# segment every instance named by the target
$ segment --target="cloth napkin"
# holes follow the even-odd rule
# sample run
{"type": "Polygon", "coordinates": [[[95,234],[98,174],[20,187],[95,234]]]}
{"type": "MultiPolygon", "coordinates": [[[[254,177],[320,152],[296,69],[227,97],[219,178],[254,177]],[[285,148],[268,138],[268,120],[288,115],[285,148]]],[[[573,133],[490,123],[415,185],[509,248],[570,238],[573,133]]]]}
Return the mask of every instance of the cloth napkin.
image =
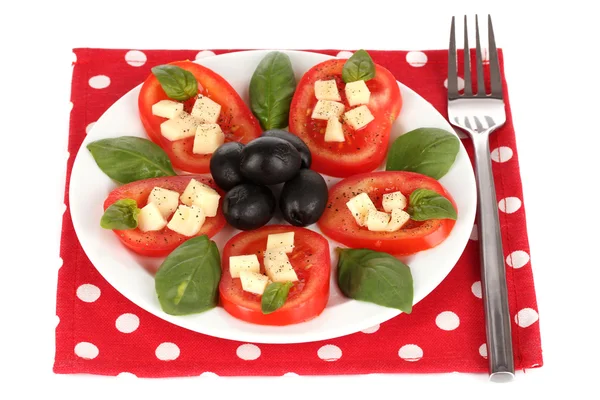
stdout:
{"type": "MultiPolygon", "coordinates": [[[[118,99],[145,79],[153,66],[177,60],[202,58],[237,50],[143,50],[97,49],[82,48],[74,50],[76,57],[73,68],[68,162],[61,247],[62,266],[58,275],[56,346],[54,372],[61,374],[87,373],[103,375],[133,374],[139,377],[195,376],[207,373],[223,376],[299,374],[308,375],[387,373],[487,372],[484,314],[481,293],[479,247],[476,226],[458,263],[443,282],[428,296],[414,307],[410,315],[402,314],[382,324],[344,337],[312,343],[275,345],[244,343],[211,337],[175,326],[141,309],[110,286],[89,261],[79,243],[70,217],[68,189],[73,162],[83,140],[96,120],[118,99]]],[[[507,123],[490,137],[490,143],[505,256],[516,369],[541,367],[543,362],[535,291],[531,265],[515,136],[506,91],[507,123]]],[[[388,68],[396,78],[417,92],[447,117],[446,96],[447,50],[429,51],[369,51],[374,61],[388,68]]],[[[347,51],[321,50],[322,53],[343,58],[352,54],[347,51]]],[[[470,140],[461,136],[471,160],[473,155],[470,140]]]]}

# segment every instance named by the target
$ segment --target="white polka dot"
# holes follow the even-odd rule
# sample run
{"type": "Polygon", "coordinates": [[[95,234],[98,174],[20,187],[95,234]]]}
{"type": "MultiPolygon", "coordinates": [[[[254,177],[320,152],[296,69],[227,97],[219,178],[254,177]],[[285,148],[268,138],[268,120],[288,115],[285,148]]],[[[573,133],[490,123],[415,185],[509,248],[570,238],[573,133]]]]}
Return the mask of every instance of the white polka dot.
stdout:
{"type": "MultiPolygon", "coordinates": [[[[457,77],[457,87],[459,91],[465,90],[464,89],[464,79],[460,77],[457,77]]],[[[447,88],[448,88],[448,81],[446,78],[444,81],[444,87],[447,88]]]]}
{"type": "Polygon", "coordinates": [[[380,326],[379,324],[376,325],[361,331],[366,334],[371,334],[377,332],[379,330],[380,326]]]}
{"type": "Polygon", "coordinates": [[[92,77],[89,80],[89,86],[95,89],[103,89],[109,86],[111,82],[109,77],[108,77],[104,75],[99,75],[92,77]]]}
{"type": "Polygon", "coordinates": [[[125,379],[131,379],[136,378],[138,377],[134,374],[129,372],[122,372],[118,374],[117,377],[125,379]]]}
{"type": "Polygon", "coordinates": [[[478,228],[476,224],[474,224],[470,235],[470,240],[477,241],[478,239],[478,228]]]}
{"type": "Polygon", "coordinates": [[[116,320],[115,325],[118,330],[123,333],[131,333],[135,331],[139,326],[140,321],[138,317],[134,314],[126,313],[119,316],[116,320]]]}
{"type": "Polygon", "coordinates": [[[144,65],[146,63],[147,59],[146,55],[142,52],[137,50],[131,50],[126,53],[125,58],[126,62],[130,65],[135,67],[139,67],[144,65]]]}
{"type": "Polygon", "coordinates": [[[460,322],[459,318],[454,312],[450,311],[445,311],[437,315],[435,322],[437,326],[441,329],[447,331],[455,330],[459,326],[460,322]]]}
{"type": "Polygon", "coordinates": [[[206,50],[198,52],[195,58],[196,60],[204,58],[211,57],[216,55],[213,51],[206,50]]]}
{"type": "Polygon", "coordinates": [[[519,210],[522,204],[520,199],[516,197],[508,197],[499,201],[498,206],[500,210],[508,214],[513,213],[519,210]]]}
{"type": "Polygon", "coordinates": [[[85,302],[90,303],[95,302],[100,297],[101,293],[100,289],[96,286],[91,284],[83,284],[77,288],[76,294],[79,299],[85,302]]]}
{"type": "Polygon", "coordinates": [[[537,321],[539,317],[537,312],[531,308],[524,308],[518,312],[515,316],[515,321],[517,325],[523,328],[529,327],[537,321]]]}
{"type": "Polygon", "coordinates": [[[57,315],[55,315],[55,328],[58,327],[58,326],[60,322],[60,317],[57,315]]]}
{"type": "Polygon", "coordinates": [[[163,342],[156,348],[155,353],[156,357],[160,360],[165,361],[170,361],[174,360],[178,358],[180,354],[180,349],[176,344],[169,342],[163,342]]]}
{"type": "Polygon", "coordinates": [[[496,162],[501,163],[508,161],[512,158],[513,154],[512,148],[504,146],[501,146],[491,151],[491,159],[496,162]]]}
{"type": "Polygon", "coordinates": [[[414,344],[408,344],[401,347],[398,352],[399,357],[406,361],[413,362],[420,360],[423,356],[423,350],[418,346],[414,344]]]}
{"type": "Polygon", "coordinates": [[[428,58],[427,56],[424,52],[418,51],[409,51],[406,56],[406,60],[408,64],[414,67],[420,67],[424,66],[427,62],[428,58]]]}
{"type": "Polygon", "coordinates": [[[216,373],[207,371],[200,374],[200,377],[211,378],[215,378],[219,376],[216,373]]]}
{"type": "Polygon", "coordinates": [[[321,347],[318,351],[318,357],[323,360],[328,362],[335,361],[341,358],[342,356],[342,350],[338,347],[334,345],[329,345],[329,344],[321,347]]]}
{"type": "Polygon", "coordinates": [[[297,377],[300,376],[296,373],[292,372],[288,372],[283,375],[285,377],[297,377]]]}
{"type": "Polygon", "coordinates": [[[88,124],[85,130],[87,135],[88,134],[89,134],[91,130],[92,130],[95,124],[95,122],[90,122],[92,123],[88,124]]]}
{"type": "Polygon", "coordinates": [[[63,204],[62,207],[62,214],[64,214],[66,212],[67,208],[66,204],[63,204]]]}
{"type": "Polygon", "coordinates": [[[353,54],[352,52],[348,51],[340,51],[337,55],[336,57],[342,59],[346,59],[350,58],[353,54]]]}
{"type": "Polygon", "coordinates": [[[520,268],[524,266],[529,262],[530,258],[530,256],[525,251],[519,250],[515,251],[508,255],[506,259],[506,263],[511,267],[512,267],[516,269],[520,268]]]}
{"type": "Polygon", "coordinates": [[[473,283],[471,287],[471,290],[474,296],[481,299],[482,297],[482,290],[481,281],[477,281],[473,283]]]}
{"type": "Polygon", "coordinates": [[[487,359],[487,347],[486,343],[483,343],[479,348],[479,353],[482,357],[487,359]]]}
{"type": "Polygon", "coordinates": [[[255,360],[259,358],[261,354],[261,351],[259,347],[253,344],[244,344],[237,347],[236,353],[239,358],[243,360],[255,360]]]}
{"type": "Polygon", "coordinates": [[[59,256],[58,263],[58,269],[59,269],[63,266],[64,262],[64,260],[60,257],[59,256]]]}
{"type": "Polygon", "coordinates": [[[93,359],[98,356],[99,350],[94,344],[87,342],[80,342],[75,346],[74,351],[77,356],[81,358],[88,359],[93,359]]]}

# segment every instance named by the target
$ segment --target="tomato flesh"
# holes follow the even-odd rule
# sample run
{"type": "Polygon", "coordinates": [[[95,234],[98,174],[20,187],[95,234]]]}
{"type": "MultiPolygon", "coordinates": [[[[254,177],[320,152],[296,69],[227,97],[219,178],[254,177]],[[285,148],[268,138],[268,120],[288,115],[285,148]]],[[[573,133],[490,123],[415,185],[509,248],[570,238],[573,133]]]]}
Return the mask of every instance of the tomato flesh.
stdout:
{"type": "Polygon", "coordinates": [[[340,181],[330,189],[328,205],[318,224],[323,233],[332,239],[352,248],[365,248],[397,255],[405,255],[412,254],[435,247],[444,240],[450,233],[455,224],[455,220],[447,219],[436,219],[424,221],[415,221],[411,220],[399,230],[395,232],[373,232],[364,227],[359,226],[346,205],[351,198],[363,192],[367,193],[378,210],[382,210],[382,198],[384,194],[400,191],[408,198],[413,191],[420,188],[432,190],[447,198],[456,206],[451,196],[437,180],[418,173],[399,171],[384,171],[357,175],[340,181]]]}
{"type": "Polygon", "coordinates": [[[335,80],[346,111],[351,109],[345,94],[345,84],[342,78],[342,69],[346,60],[332,59],[318,64],[305,73],[299,83],[291,104],[289,124],[290,132],[300,137],[310,148],[313,160],[312,169],[331,176],[344,177],[373,170],[381,165],[386,156],[391,128],[402,107],[402,99],[397,82],[391,73],[377,64],[375,78],[365,82],[371,93],[367,106],[375,119],[363,128],[356,131],[343,122],[345,142],[325,142],[324,137],[327,121],[311,119],[312,111],[317,102],[314,89],[315,82],[319,80],[335,80]]]}
{"type": "MultiPolygon", "coordinates": [[[[259,123],[242,99],[226,80],[211,70],[198,64],[188,61],[178,61],[170,64],[178,66],[192,73],[198,81],[198,93],[211,99],[221,105],[221,112],[217,122],[220,126],[225,135],[225,142],[234,141],[245,143],[260,136],[262,132],[259,123]]],[[[151,74],[142,85],[138,100],[138,105],[141,121],[149,138],[163,148],[168,155],[174,167],[184,171],[195,173],[209,173],[210,154],[206,155],[194,154],[193,149],[194,137],[174,141],[170,141],[162,136],[160,126],[166,119],[152,114],[152,105],[161,100],[169,99],[155,76],[151,74]]],[[[195,97],[184,102],[184,110],[190,113],[195,101],[195,97]]]]}
{"type": "MultiPolygon", "coordinates": [[[[197,176],[187,175],[185,176],[178,176],[154,178],[133,182],[122,186],[112,191],[104,202],[104,211],[117,200],[124,199],[132,199],[136,201],[139,208],[145,207],[148,197],[154,187],[158,187],[183,193],[189,182],[193,178],[212,187],[223,195],[211,179],[204,176],[197,176]]],[[[138,228],[130,230],[113,230],[121,242],[128,248],[137,254],[154,257],[166,256],[177,247],[190,238],[173,231],[166,227],[159,231],[153,231],[143,232],[138,228]]],[[[215,217],[207,217],[200,231],[196,236],[206,235],[211,238],[225,226],[226,221],[220,207],[215,217]]]]}
{"type": "Polygon", "coordinates": [[[229,240],[224,247],[222,254],[222,275],[219,288],[221,304],[227,312],[235,317],[248,322],[265,325],[287,325],[307,321],[319,315],[325,307],[329,299],[330,277],[330,256],[329,243],[322,235],[307,229],[282,225],[268,225],[257,230],[240,233],[229,240]],[[268,235],[283,232],[294,232],[294,251],[287,255],[300,281],[294,283],[283,306],[271,314],[263,314],[261,308],[261,296],[244,291],[239,278],[232,278],[229,269],[229,257],[240,255],[256,254],[261,265],[261,273],[265,274],[263,261],[268,235]]]}

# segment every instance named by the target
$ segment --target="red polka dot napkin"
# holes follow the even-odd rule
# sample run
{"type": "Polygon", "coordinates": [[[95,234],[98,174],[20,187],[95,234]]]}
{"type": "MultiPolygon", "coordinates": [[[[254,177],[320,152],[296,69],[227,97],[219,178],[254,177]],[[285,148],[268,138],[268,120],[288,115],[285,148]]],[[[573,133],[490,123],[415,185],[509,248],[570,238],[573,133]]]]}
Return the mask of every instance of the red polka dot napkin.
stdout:
{"type": "MultiPolygon", "coordinates": [[[[54,369],[55,373],[87,373],[107,375],[126,373],[142,377],[189,376],[204,374],[231,375],[282,375],[289,373],[306,375],[384,373],[487,372],[484,317],[481,290],[477,234],[475,228],[460,260],[445,280],[408,315],[404,314],[382,324],[348,336],[319,342],[287,345],[271,345],[235,342],[202,335],[170,324],[136,306],[107,283],[90,262],[79,244],[69,213],[68,183],[73,162],[82,141],[94,122],[119,98],[146,78],[152,66],[176,60],[208,57],[229,51],[192,51],[76,49],[72,85],[72,106],[69,137],[67,179],[61,248],[62,266],[58,272],[56,350],[54,369]]],[[[517,369],[535,368],[543,365],[535,291],[531,266],[514,129],[509,110],[506,125],[491,136],[491,146],[506,263],[515,360],[517,369]]],[[[447,115],[445,82],[447,63],[447,51],[406,52],[402,51],[370,51],[373,59],[390,70],[397,78],[433,104],[443,115],[447,115]]],[[[321,51],[329,55],[348,56],[349,52],[321,51]]],[[[462,139],[471,157],[472,149],[468,139],[462,139]]]]}

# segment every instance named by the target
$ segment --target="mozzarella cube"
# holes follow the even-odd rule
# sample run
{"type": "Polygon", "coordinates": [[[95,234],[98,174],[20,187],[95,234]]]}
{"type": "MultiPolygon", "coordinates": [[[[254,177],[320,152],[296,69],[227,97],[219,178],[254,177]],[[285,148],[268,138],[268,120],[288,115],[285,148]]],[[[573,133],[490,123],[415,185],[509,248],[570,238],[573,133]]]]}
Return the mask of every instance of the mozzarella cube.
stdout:
{"type": "Polygon", "coordinates": [[[386,212],[392,212],[395,208],[402,209],[406,208],[407,204],[407,200],[405,196],[399,191],[391,193],[384,194],[382,200],[382,206],[386,212]]]}
{"type": "Polygon", "coordinates": [[[312,112],[312,118],[320,120],[328,120],[333,117],[338,118],[343,113],[345,108],[344,104],[338,102],[325,100],[319,100],[316,104],[312,112]]]}
{"type": "Polygon", "coordinates": [[[202,124],[213,124],[218,121],[221,109],[221,105],[220,105],[209,98],[200,94],[194,104],[191,114],[193,116],[202,124]]]}
{"type": "Polygon", "coordinates": [[[194,136],[196,132],[196,129],[200,123],[196,118],[184,111],[181,111],[171,119],[164,122],[160,125],[161,133],[167,140],[174,141],[179,140],[194,136]]]}
{"type": "Polygon", "coordinates": [[[342,125],[337,117],[333,117],[328,120],[325,134],[324,139],[325,142],[344,142],[345,140],[342,125]]]}
{"type": "Polygon", "coordinates": [[[366,222],[368,230],[378,232],[385,231],[390,220],[390,215],[385,212],[374,210],[370,210],[367,215],[366,222]]]}
{"type": "Polygon", "coordinates": [[[257,257],[254,253],[250,255],[246,255],[234,256],[229,257],[229,267],[230,273],[232,278],[236,278],[240,277],[240,272],[253,272],[260,273],[260,265],[257,257]]]}
{"type": "Polygon", "coordinates": [[[143,232],[153,231],[157,231],[163,229],[167,225],[167,221],[166,221],[157,205],[154,203],[149,203],[141,209],[138,215],[138,228],[143,232]]]}
{"type": "Polygon", "coordinates": [[[269,283],[268,277],[259,273],[255,272],[246,271],[242,271],[239,276],[243,290],[252,293],[259,295],[263,295],[264,291],[269,283]]]}
{"type": "Polygon", "coordinates": [[[267,240],[267,250],[276,249],[283,249],[287,253],[291,253],[294,248],[294,232],[287,232],[285,233],[273,234],[269,234],[267,240]]]}
{"type": "Polygon", "coordinates": [[[406,212],[398,208],[392,210],[391,217],[387,227],[386,231],[390,232],[394,232],[398,230],[404,226],[410,219],[410,215],[406,212]]]}
{"type": "Polygon", "coordinates": [[[286,254],[269,257],[264,257],[264,264],[266,273],[270,280],[274,282],[285,282],[289,281],[293,282],[299,280],[286,254]]]}
{"type": "Polygon", "coordinates": [[[277,248],[268,249],[264,251],[264,258],[271,258],[271,259],[284,256],[287,257],[287,253],[286,252],[288,249],[284,247],[275,247],[277,248]]]}
{"type": "Polygon", "coordinates": [[[353,82],[347,83],[345,87],[345,92],[347,100],[350,106],[362,105],[363,104],[368,104],[370,97],[370,92],[364,80],[359,80],[353,82]]]}
{"type": "Polygon", "coordinates": [[[374,120],[374,116],[371,113],[367,106],[363,105],[353,109],[349,111],[344,114],[344,118],[349,125],[355,130],[359,130],[374,120]]]}
{"type": "Polygon", "coordinates": [[[324,81],[319,80],[314,83],[315,97],[319,100],[341,101],[341,97],[339,93],[335,79],[324,81]]]}
{"type": "Polygon", "coordinates": [[[162,100],[152,105],[152,113],[153,115],[169,119],[174,118],[179,112],[183,111],[183,104],[175,101],[169,100],[162,100]]]}
{"type": "Polygon", "coordinates": [[[206,218],[201,208],[194,206],[189,207],[181,204],[177,209],[167,225],[168,228],[182,235],[190,237],[198,234],[206,218]]]}
{"type": "Polygon", "coordinates": [[[186,188],[180,197],[181,202],[186,205],[190,206],[194,205],[202,209],[206,217],[212,217],[216,216],[219,206],[219,202],[221,195],[215,190],[209,186],[202,183],[194,179],[191,179],[186,188]]]}
{"type": "Polygon", "coordinates": [[[216,149],[224,143],[224,134],[218,124],[202,124],[197,127],[193,147],[193,154],[210,154],[214,153],[216,149]]]}
{"type": "Polygon", "coordinates": [[[148,198],[148,204],[152,203],[156,204],[161,213],[164,218],[168,218],[177,208],[179,204],[179,199],[180,195],[178,192],[158,187],[154,187],[150,194],[148,198]]]}
{"type": "Polygon", "coordinates": [[[359,226],[365,226],[369,211],[377,211],[377,210],[367,193],[363,192],[349,200],[346,204],[356,221],[359,226]]]}

